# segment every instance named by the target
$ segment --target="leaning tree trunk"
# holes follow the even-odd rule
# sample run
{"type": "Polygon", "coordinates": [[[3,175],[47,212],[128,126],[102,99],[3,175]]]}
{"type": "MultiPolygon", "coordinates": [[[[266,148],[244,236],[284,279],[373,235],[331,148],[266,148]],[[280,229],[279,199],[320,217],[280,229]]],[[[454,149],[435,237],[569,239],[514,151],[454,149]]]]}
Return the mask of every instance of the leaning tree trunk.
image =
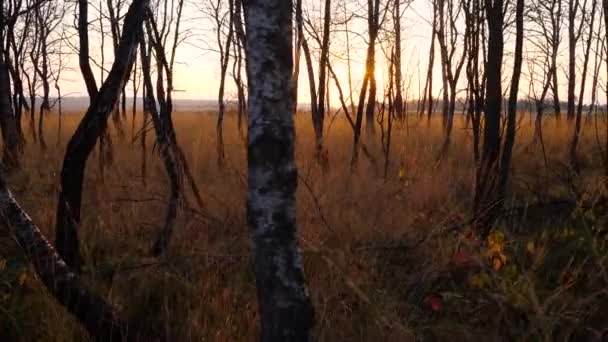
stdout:
{"type": "Polygon", "coordinates": [[[19,205],[6,185],[4,179],[0,176],[0,211],[4,225],[9,229],[31,263],[41,281],[56,300],[70,312],[87,330],[90,335],[99,341],[123,341],[128,340],[127,333],[127,326],[119,317],[115,309],[101,297],[90,291],[84,286],[76,274],[71,271],[52,246],[31,219],[19,205]]]}
{"type": "Polygon", "coordinates": [[[59,253],[69,265],[77,270],[82,262],[79,248],[79,241],[77,233],[77,225],[80,221],[83,179],[87,160],[97,141],[107,126],[107,119],[114,108],[134,60],[138,41],[138,35],[149,0],[134,0],[126,15],[120,44],[116,57],[109,74],[68,144],[61,173],[61,187],[57,209],[56,232],[56,245],[59,253]]]}
{"type": "Polygon", "coordinates": [[[178,166],[178,158],[175,153],[176,149],[171,145],[175,142],[170,138],[173,133],[171,126],[164,123],[169,119],[166,112],[160,112],[157,110],[153,87],[151,79],[150,56],[145,55],[145,42],[142,35],[140,52],[142,63],[142,75],[144,79],[144,84],[146,96],[144,100],[149,111],[157,138],[159,149],[170,183],[170,195],[169,202],[165,219],[161,232],[152,249],[153,256],[159,256],[166,252],[168,247],[175,223],[180,196],[182,192],[182,183],[178,166]]]}
{"type": "Polygon", "coordinates": [[[294,157],[294,141],[295,135],[292,90],[292,0],[250,0],[246,2],[247,48],[248,55],[247,72],[249,83],[248,186],[247,215],[254,246],[254,262],[261,322],[261,341],[308,341],[313,321],[313,310],[304,278],[302,260],[297,241],[295,192],[297,184],[297,173],[294,157]]]}

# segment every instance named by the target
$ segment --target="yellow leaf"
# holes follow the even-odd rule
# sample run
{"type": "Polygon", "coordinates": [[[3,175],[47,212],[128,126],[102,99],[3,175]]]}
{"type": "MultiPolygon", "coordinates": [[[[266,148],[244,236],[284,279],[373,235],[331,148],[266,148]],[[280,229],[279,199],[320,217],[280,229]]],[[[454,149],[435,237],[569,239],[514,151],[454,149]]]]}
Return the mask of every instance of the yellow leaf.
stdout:
{"type": "Polygon", "coordinates": [[[534,254],[535,250],[535,245],[533,241],[529,241],[526,245],[526,249],[530,254],[534,254]]]}
{"type": "Polygon", "coordinates": [[[492,261],[492,266],[495,271],[499,271],[504,265],[504,264],[500,258],[493,258],[492,261]]]}
{"type": "Polygon", "coordinates": [[[20,286],[23,286],[27,280],[28,278],[27,270],[26,272],[25,270],[21,272],[18,277],[18,282],[20,286]]]}
{"type": "Polygon", "coordinates": [[[0,272],[1,272],[6,268],[7,260],[2,258],[0,258],[0,272]]]}

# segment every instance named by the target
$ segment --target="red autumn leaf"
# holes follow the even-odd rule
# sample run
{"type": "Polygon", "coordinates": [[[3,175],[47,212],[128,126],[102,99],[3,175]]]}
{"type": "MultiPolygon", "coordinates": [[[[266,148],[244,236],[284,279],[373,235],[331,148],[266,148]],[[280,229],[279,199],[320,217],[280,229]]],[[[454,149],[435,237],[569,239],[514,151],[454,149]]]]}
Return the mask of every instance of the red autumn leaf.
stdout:
{"type": "Polygon", "coordinates": [[[429,307],[432,311],[436,312],[440,312],[442,310],[443,306],[443,297],[439,294],[434,294],[427,296],[424,301],[425,305],[429,307]]]}

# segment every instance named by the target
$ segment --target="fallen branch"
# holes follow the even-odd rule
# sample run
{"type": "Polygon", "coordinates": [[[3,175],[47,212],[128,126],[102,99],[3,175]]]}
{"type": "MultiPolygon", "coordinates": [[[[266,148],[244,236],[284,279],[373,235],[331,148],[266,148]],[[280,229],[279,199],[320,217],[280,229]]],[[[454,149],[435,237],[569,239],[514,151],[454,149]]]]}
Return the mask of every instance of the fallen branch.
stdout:
{"type": "Polygon", "coordinates": [[[0,176],[0,214],[4,223],[8,228],[33,266],[38,276],[45,286],[57,301],[69,311],[84,326],[91,336],[100,341],[122,341],[127,340],[127,326],[119,317],[115,308],[104,299],[86,288],[79,279],[78,275],[71,271],[42,233],[27,214],[20,206],[6,186],[4,179],[0,176]]]}

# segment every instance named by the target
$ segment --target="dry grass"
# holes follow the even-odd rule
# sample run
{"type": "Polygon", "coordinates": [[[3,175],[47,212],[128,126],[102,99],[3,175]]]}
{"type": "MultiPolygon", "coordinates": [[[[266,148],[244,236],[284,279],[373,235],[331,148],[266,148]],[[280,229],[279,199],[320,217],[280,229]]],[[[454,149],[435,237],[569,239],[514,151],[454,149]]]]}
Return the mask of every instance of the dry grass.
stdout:
{"type": "MultiPolygon", "coordinates": [[[[538,226],[522,219],[527,234],[518,236],[512,224],[499,226],[508,236],[509,265],[516,265],[516,278],[493,271],[484,263],[480,272],[491,279],[483,288],[472,289],[466,278],[470,275],[454,266],[453,256],[463,242],[460,233],[440,231],[441,227],[467,220],[474,180],[470,131],[462,120],[456,120],[451,149],[438,167],[433,166],[443,137],[440,123],[410,118],[407,129],[402,123],[394,135],[388,179],[383,179],[381,167],[374,167],[364,156],[355,174],[349,172],[352,134],[346,122],[337,119],[329,126],[325,142],[330,150],[330,170],[323,175],[311,157],[313,149],[312,130],[308,114],[297,115],[297,159],[301,180],[298,189],[298,223],[308,282],[316,309],[315,340],[326,341],[484,340],[516,339],[533,340],[559,338],[570,327],[576,336],[591,336],[595,315],[607,307],[596,302],[590,306],[584,299],[605,286],[604,259],[589,252],[585,260],[556,265],[548,271],[537,267],[520,247],[536,232],[557,230],[548,216],[556,218],[563,228],[570,213],[541,214],[538,226]],[[542,277],[592,265],[597,275],[591,282],[595,287],[581,294],[559,282],[549,284],[542,277]],[[437,293],[443,299],[441,311],[430,310],[427,299],[437,293]],[[557,291],[561,299],[553,306],[542,304],[557,291]],[[398,178],[399,164],[405,165],[405,179],[398,178]],[[430,234],[429,238],[411,248],[395,246],[409,246],[430,234]]],[[[222,170],[216,164],[214,116],[200,113],[178,113],[173,116],[178,136],[206,203],[202,211],[192,202],[181,210],[168,257],[158,260],[149,257],[149,250],[163,218],[168,184],[157,154],[148,154],[148,178],[144,185],[140,170],[142,157],[139,141],[131,142],[131,122],[125,124],[125,138],[113,133],[114,161],[102,180],[99,172],[97,150],[89,161],[85,181],[81,235],[86,262],[85,281],[113,302],[140,327],[175,341],[254,341],[258,331],[254,279],[250,265],[248,233],[245,218],[246,178],[246,149],[232,118],[227,119],[225,133],[227,164],[222,170]]],[[[539,146],[532,144],[532,128],[526,115],[519,128],[514,158],[512,193],[514,205],[557,198],[572,199],[576,193],[598,194],[593,189],[601,178],[603,168],[593,121],[585,122],[581,151],[584,168],[583,176],[572,180],[565,158],[571,133],[567,123],[545,122],[545,143],[549,164],[545,167],[539,146]]],[[[87,338],[70,316],[48,296],[28,271],[12,241],[5,236],[0,239],[0,259],[8,262],[0,271],[0,341],[80,341],[87,338]]],[[[43,151],[28,138],[23,169],[8,180],[18,199],[42,230],[52,237],[61,163],[66,143],[81,116],[65,115],[60,133],[54,114],[44,127],[49,150],[43,151]]],[[[375,137],[366,136],[364,141],[381,162],[378,131],[375,137]]],[[[546,248],[544,259],[560,244],[554,240],[534,240],[546,248]]],[[[605,126],[600,118],[598,141],[605,141],[605,126]]],[[[603,246],[604,240],[593,236],[593,243],[603,246]]]]}

